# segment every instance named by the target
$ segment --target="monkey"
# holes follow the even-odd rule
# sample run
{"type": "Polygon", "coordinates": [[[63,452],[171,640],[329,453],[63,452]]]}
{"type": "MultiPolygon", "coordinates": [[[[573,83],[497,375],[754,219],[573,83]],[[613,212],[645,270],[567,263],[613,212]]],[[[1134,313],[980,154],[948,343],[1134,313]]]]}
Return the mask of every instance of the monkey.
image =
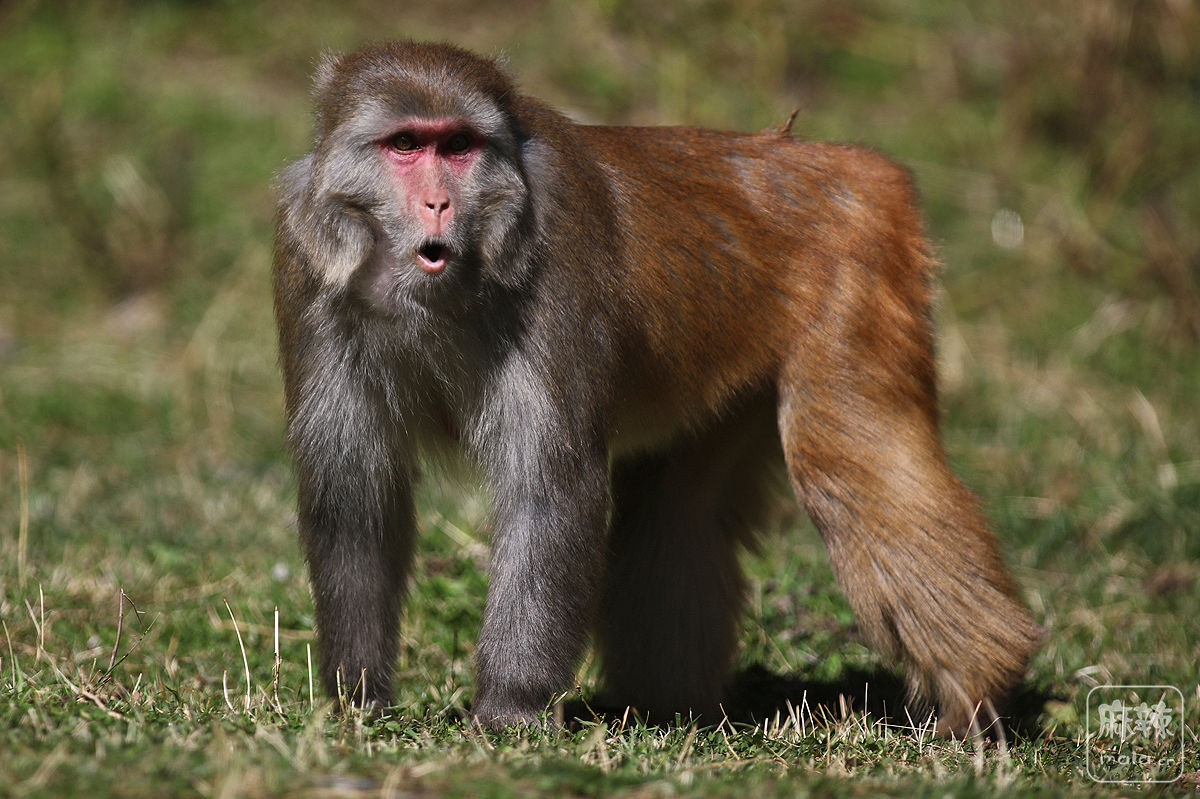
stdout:
{"type": "Polygon", "coordinates": [[[786,127],[752,134],[681,127],[620,127],[578,124],[518,90],[501,63],[449,44],[398,41],[325,57],[316,70],[313,147],[279,174],[273,285],[289,444],[297,476],[299,532],[309,571],[322,684],[328,693],[367,707],[388,707],[402,603],[412,566],[416,529],[413,493],[423,463],[448,449],[465,453],[491,494],[489,587],[474,653],[475,691],[470,713],[488,729],[546,723],[546,710],[571,687],[586,646],[595,645],[606,695],[660,721],[681,712],[717,723],[730,680],[746,589],[738,555],[754,545],[770,505],[772,474],[783,474],[827,546],[833,570],[869,643],[904,672],[913,697],[937,708],[940,730],[965,735],[991,723],[1022,678],[1041,634],[1018,594],[975,496],[951,471],[941,442],[931,312],[935,264],[909,173],[883,155],[859,146],[801,141],[786,127]]]}

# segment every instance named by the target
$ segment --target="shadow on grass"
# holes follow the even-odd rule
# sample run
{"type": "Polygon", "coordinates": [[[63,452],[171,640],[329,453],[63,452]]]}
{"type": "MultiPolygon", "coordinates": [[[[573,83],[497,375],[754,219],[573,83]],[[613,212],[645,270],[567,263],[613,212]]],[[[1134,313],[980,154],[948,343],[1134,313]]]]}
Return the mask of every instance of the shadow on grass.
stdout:
{"type": "MultiPolygon", "coordinates": [[[[732,723],[757,724],[778,719],[782,721],[798,713],[807,721],[811,719],[818,726],[835,723],[850,714],[865,711],[875,718],[893,726],[918,730],[929,725],[929,709],[915,703],[908,703],[905,683],[887,671],[846,670],[837,680],[815,681],[772,672],[756,664],[737,674],[724,709],[732,723]]],[[[1007,739],[1036,739],[1045,731],[1038,720],[1045,702],[1053,697],[1047,692],[1024,685],[1011,700],[1002,716],[1007,739]]],[[[596,719],[615,722],[626,716],[626,708],[571,700],[565,704],[566,719],[596,719]]],[[[672,727],[677,721],[648,719],[649,723],[672,727]]]]}

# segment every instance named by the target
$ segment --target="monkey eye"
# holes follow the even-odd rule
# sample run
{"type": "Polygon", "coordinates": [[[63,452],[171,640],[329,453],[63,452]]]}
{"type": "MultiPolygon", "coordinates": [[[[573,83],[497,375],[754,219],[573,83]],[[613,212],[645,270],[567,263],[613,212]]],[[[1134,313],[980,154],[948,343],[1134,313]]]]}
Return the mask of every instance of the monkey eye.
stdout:
{"type": "Polygon", "coordinates": [[[447,141],[445,147],[450,153],[462,153],[466,151],[471,147],[472,143],[471,137],[466,132],[459,132],[452,135],[447,141]]]}
{"type": "Polygon", "coordinates": [[[411,151],[418,148],[418,143],[416,138],[413,134],[405,132],[400,132],[391,137],[388,141],[389,146],[398,151],[411,151]]]}

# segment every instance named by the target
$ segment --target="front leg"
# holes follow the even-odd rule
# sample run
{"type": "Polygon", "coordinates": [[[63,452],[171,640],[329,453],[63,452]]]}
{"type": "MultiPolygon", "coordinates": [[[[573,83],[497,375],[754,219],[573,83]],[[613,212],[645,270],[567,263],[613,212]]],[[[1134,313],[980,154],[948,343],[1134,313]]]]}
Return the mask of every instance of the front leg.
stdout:
{"type": "Polygon", "coordinates": [[[380,475],[368,473],[347,460],[325,463],[322,473],[301,474],[299,526],[308,561],[316,624],[319,673],[326,694],[360,707],[383,707],[390,704],[392,672],[396,654],[400,606],[411,561],[413,534],[413,515],[410,492],[405,480],[377,481],[380,475]]]}
{"type": "Polygon", "coordinates": [[[607,456],[602,442],[577,433],[583,426],[566,423],[556,413],[528,409],[518,419],[503,413],[514,424],[506,430],[501,422],[494,452],[495,525],[489,592],[476,653],[477,691],[472,711],[479,722],[493,729],[536,723],[555,695],[571,687],[592,619],[603,567],[602,556],[609,501],[607,456]]]}
{"type": "Polygon", "coordinates": [[[415,527],[411,491],[411,466],[393,413],[380,400],[381,391],[371,382],[380,370],[355,357],[316,359],[325,352],[315,347],[313,361],[292,372],[289,384],[289,440],[294,454],[299,486],[299,530],[309,568],[316,623],[319,674],[326,693],[336,699],[348,699],[353,705],[382,707],[389,704],[401,602],[411,563],[415,527]]]}

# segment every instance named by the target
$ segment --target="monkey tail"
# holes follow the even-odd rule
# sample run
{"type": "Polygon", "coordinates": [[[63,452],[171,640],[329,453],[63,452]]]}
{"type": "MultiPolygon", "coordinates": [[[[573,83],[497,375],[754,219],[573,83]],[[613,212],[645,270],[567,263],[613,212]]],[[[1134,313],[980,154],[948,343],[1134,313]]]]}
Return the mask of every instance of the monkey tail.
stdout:
{"type": "Polygon", "coordinates": [[[800,112],[800,108],[796,107],[791,113],[787,119],[779,129],[778,131],[779,135],[790,139],[793,135],[792,127],[795,120],[800,112]]]}

